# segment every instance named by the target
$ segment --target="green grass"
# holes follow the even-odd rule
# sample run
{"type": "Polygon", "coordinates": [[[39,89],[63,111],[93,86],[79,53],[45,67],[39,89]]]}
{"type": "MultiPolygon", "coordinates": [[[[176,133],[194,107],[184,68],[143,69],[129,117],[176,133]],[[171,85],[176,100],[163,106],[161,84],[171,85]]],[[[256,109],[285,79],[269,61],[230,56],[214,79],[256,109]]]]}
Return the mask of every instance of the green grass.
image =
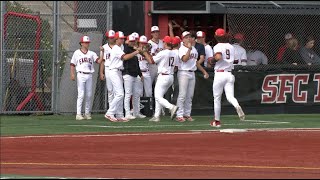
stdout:
{"type": "MultiPolygon", "coordinates": [[[[148,121],[148,117],[144,119],[137,119],[126,122],[119,123],[115,122],[111,122],[105,119],[102,114],[93,114],[93,119],[91,120],[76,121],[74,115],[54,115],[32,116],[0,116],[0,128],[1,136],[22,135],[51,134],[85,133],[123,132],[152,132],[198,130],[211,130],[217,128],[210,127],[209,124],[212,116],[192,116],[196,120],[193,122],[188,122],[180,123],[172,120],[168,117],[161,117],[161,121],[157,123],[148,121]]],[[[245,120],[253,120],[251,121],[240,121],[236,115],[226,115],[221,117],[222,129],[236,128],[237,129],[260,128],[320,128],[320,114],[271,114],[269,115],[247,115],[245,120]]]]}

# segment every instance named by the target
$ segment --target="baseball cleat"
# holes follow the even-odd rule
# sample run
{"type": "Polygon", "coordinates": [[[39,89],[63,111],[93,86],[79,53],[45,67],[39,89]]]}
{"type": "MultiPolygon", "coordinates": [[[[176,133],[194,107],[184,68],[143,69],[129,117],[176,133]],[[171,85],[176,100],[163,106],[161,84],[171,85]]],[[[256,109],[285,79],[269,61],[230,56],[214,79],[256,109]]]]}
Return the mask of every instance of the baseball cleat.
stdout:
{"type": "Polygon", "coordinates": [[[190,116],[184,116],[185,120],[190,121],[191,122],[195,120],[196,119],[194,119],[190,116]]]}
{"type": "Polygon", "coordinates": [[[171,119],[173,119],[175,114],[176,114],[176,113],[178,109],[178,107],[177,106],[173,106],[173,107],[170,112],[171,112],[171,119]]]}
{"type": "Polygon", "coordinates": [[[158,117],[154,117],[149,120],[151,122],[159,122],[160,120],[160,118],[158,117]]]}
{"type": "Polygon", "coordinates": [[[91,114],[85,114],[84,117],[85,119],[90,120],[92,119],[91,114]]]}
{"type": "Polygon", "coordinates": [[[117,122],[118,121],[117,118],[113,117],[115,116],[109,115],[105,115],[104,117],[112,122],[117,122]]]}
{"type": "Polygon", "coordinates": [[[140,113],[136,115],[136,118],[145,118],[146,116],[140,113]]]}
{"type": "Polygon", "coordinates": [[[213,119],[210,123],[210,126],[215,127],[221,127],[221,125],[220,121],[214,120],[213,119]]]}
{"type": "Polygon", "coordinates": [[[185,118],[181,117],[176,117],[176,121],[179,122],[185,122],[186,121],[185,118]]]}
{"type": "Polygon", "coordinates": [[[236,109],[237,112],[240,119],[241,120],[245,120],[245,115],[241,107],[239,105],[236,109]]]}
{"type": "Polygon", "coordinates": [[[117,122],[127,122],[131,120],[128,119],[123,117],[121,118],[117,118],[117,122]]]}
{"type": "Polygon", "coordinates": [[[125,117],[125,118],[130,120],[135,119],[136,119],[136,117],[130,114],[126,116],[125,117]]]}
{"type": "Polygon", "coordinates": [[[76,120],[84,120],[85,119],[82,115],[78,115],[77,113],[76,118],[76,120]]]}

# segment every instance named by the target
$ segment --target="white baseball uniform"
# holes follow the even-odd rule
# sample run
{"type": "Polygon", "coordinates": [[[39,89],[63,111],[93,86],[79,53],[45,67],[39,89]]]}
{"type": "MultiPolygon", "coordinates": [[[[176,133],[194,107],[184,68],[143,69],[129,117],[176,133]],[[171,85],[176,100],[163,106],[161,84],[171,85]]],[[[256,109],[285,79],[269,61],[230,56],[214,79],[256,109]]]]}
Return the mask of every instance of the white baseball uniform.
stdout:
{"type": "Polygon", "coordinates": [[[165,50],[160,51],[157,55],[153,57],[154,62],[157,63],[158,67],[158,77],[156,83],[154,92],[155,96],[156,103],[155,104],[155,112],[154,117],[160,117],[161,109],[163,107],[167,108],[171,110],[174,106],[174,105],[170,103],[163,97],[164,95],[167,91],[170,86],[172,86],[174,79],[174,68],[179,58],[176,53],[174,53],[170,50],[169,49],[165,49],[165,50]]]}
{"type": "Polygon", "coordinates": [[[194,73],[197,69],[196,65],[198,54],[197,50],[192,45],[192,49],[190,53],[189,59],[185,62],[182,61],[182,57],[187,54],[188,49],[186,46],[182,45],[179,49],[179,56],[178,73],[177,75],[179,83],[179,93],[177,101],[178,110],[177,113],[177,117],[184,117],[182,116],[188,117],[191,115],[192,101],[194,93],[195,83],[195,73],[194,73]]]}
{"type": "Polygon", "coordinates": [[[107,115],[114,117],[116,114],[117,118],[123,118],[123,108],[124,94],[123,79],[122,74],[123,66],[123,62],[122,58],[125,54],[122,49],[122,48],[117,45],[114,45],[111,51],[110,55],[109,74],[111,81],[114,97],[112,101],[106,114],[107,115]]]}
{"type": "Polygon", "coordinates": [[[268,59],[266,55],[262,52],[259,50],[248,50],[247,53],[248,60],[247,65],[255,65],[268,64],[268,59]]]}
{"type": "Polygon", "coordinates": [[[244,66],[247,65],[247,57],[246,50],[241,46],[239,45],[241,44],[235,43],[231,45],[233,46],[235,50],[234,61],[234,65],[240,65],[244,66]]]}
{"type": "MultiPolygon", "coordinates": [[[[159,42],[157,43],[155,42],[151,39],[147,42],[152,45],[150,52],[151,55],[153,56],[158,55],[156,54],[163,50],[164,46],[164,45],[163,41],[159,39],[159,42]]],[[[154,82],[158,74],[157,73],[158,67],[157,69],[157,64],[150,64],[149,67],[149,69],[151,77],[152,83],[154,82]]]]}
{"type": "Polygon", "coordinates": [[[77,115],[81,115],[82,105],[84,97],[84,95],[86,96],[85,109],[85,113],[86,115],[91,113],[91,109],[92,87],[92,74],[95,72],[93,62],[97,63],[98,57],[96,53],[92,51],[88,50],[85,54],[79,49],[74,52],[71,60],[70,65],[75,66],[75,67],[77,74],[77,88],[78,92],[77,101],[77,115]]]}
{"type": "Polygon", "coordinates": [[[104,61],[105,69],[104,67],[105,73],[106,83],[108,98],[109,107],[113,99],[113,94],[111,81],[109,73],[109,67],[111,60],[110,62],[110,57],[111,49],[112,49],[109,45],[108,43],[102,46],[104,49],[104,58],[102,58],[106,61],[104,61]]]}
{"type": "Polygon", "coordinates": [[[207,67],[208,62],[208,58],[213,57],[213,51],[212,47],[208,44],[206,44],[205,47],[205,57],[204,66],[207,67]]]}
{"type": "MultiPolygon", "coordinates": [[[[147,97],[152,97],[152,84],[150,72],[149,67],[150,64],[148,62],[145,58],[145,57],[139,54],[137,54],[137,55],[139,62],[139,66],[143,76],[143,81],[139,82],[139,89],[143,90],[144,88],[144,96],[147,97]]],[[[142,97],[143,91],[140,92],[142,93],[141,95],[142,97]]]]}
{"type": "Polygon", "coordinates": [[[234,67],[233,63],[234,61],[235,51],[233,46],[229,43],[219,43],[214,46],[213,50],[215,55],[216,54],[218,53],[222,54],[222,59],[216,62],[216,63],[214,68],[215,72],[213,84],[214,108],[215,120],[220,120],[221,108],[221,99],[223,91],[224,89],[227,100],[236,108],[240,105],[239,104],[237,100],[234,96],[234,84],[235,78],[233,74],[231,72],[234,67]]]}

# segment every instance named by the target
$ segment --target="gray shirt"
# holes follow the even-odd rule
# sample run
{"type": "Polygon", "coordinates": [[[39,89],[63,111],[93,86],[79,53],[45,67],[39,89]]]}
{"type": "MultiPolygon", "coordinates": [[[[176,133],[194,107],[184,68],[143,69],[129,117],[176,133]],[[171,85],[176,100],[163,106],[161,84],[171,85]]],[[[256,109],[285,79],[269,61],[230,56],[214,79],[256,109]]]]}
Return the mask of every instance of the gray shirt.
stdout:
{"type": "Polygon", "coordinates": [[[307,63],[316,64],[320,64],[320,57],[311,49],[309,49],[305,47],[301,47],[300,52],[299,50],[301,57],[302,55],[303,60],[307,63]]]}

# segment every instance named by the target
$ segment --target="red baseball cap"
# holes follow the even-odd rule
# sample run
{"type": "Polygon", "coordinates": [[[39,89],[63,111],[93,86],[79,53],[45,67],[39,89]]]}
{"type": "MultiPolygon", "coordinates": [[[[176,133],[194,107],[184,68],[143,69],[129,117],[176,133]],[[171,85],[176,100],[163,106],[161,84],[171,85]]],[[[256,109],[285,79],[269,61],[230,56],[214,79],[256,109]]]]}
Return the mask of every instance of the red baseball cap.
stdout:
{"type": "Polygon", "coordinates": [[[115,36],[115,31],[114,30],[110,30],[105,33],[106,37],[110,38],[114,38],[115,36]]]}
{"type": "Polygon", "coordinates": [[[124,39],[127,37],[123,35],[125,34],[121,31],[119,31],[115,33],[115,38],[117,39],[122,38],[120,39],[124,39]]]}
{"type": "Polygon", "coordinates": [[[177,37],[173,37],[172,39],[172,43],[173,45],[177,45],[177,44],[181,43],[181,39],[180,38],[176,36],[177,37]]]}
{"type": "Polygon", "coordinates": [[[170,36],[166,36],[163,38],[163,42],[168,43],[172,43],[172,38],[170,36]]]}
{"type": "Polygon", "coordinates": [[[215,31],[215,35],[218,36],[224,36],[226,34],[224,29],[220,28],[219,28],[215,31]]]}
{"type": "Polygon", "coordinates": [[[234,35],[234,39],[240,40],[244,40],[244,35],[240,33],[238,33],[234,35]]]}
{"type": "Polygon", "coordinates": [[[80,43],[90,43],[90,38],[87,36],[82,36],[80,39],[80,43]]]}

